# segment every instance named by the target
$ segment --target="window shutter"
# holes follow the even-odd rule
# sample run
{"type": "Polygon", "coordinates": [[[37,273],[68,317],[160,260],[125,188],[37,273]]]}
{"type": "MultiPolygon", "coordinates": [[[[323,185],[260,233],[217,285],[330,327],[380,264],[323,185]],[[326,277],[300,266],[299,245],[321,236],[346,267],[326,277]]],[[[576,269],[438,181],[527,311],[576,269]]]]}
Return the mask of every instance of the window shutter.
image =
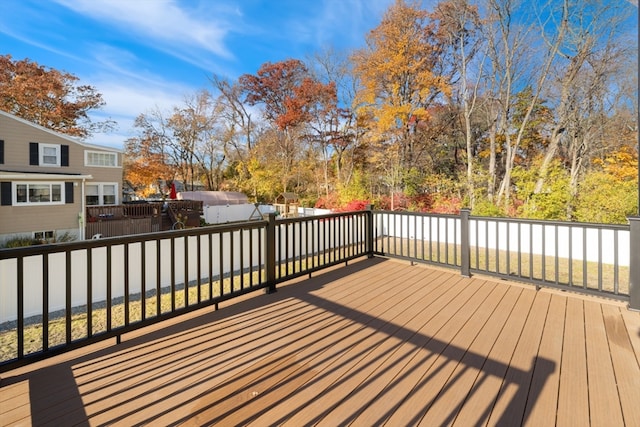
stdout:
{"type": "Polygon", "coordinates": [[[0,164],[4,164],[4,141],[2,140],[0,140],[0,164]]]}
{"type": "Polygon", "coordinates": [[[69,165],[69,145],[62,145],[61,148],[61,166],[66,167],[64,166],[68,167],[69,165]]]}
{"type": "Polygon", "coordinates": [[[0,205],[4,206],[8,206],[12,205],[12,196],[11,192],[12,184],[11,182],[0,182],[0,205]]]}
{"type": "Polygon", "coordinates": [[[30,142],[29,145],[29,164],[32,165],[38,165],[39,163],[39,150],[38,143],[30,142]]]}
{"type": "Polygon", "coordinates": [[[66,204],[70,204],[74,203],[74,183],[72,182],[65,182],[65,202],[66,204]]]}

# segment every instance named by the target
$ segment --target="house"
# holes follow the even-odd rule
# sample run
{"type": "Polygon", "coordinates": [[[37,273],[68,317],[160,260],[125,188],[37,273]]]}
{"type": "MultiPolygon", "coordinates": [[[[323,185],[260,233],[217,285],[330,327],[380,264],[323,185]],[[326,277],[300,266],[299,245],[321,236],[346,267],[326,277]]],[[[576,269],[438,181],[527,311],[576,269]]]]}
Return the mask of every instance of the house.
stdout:
{"type": "Polygon", "coordinates": [[[85,239],[84,218],[87,205],[111,205],[120,203],[122,187],[122,152],[116,149],[84,143],[72,137],[55,132],[0,110],[0,243],[16,236],[28,236],[38,239],[52,239],[66,232],[80,239],[85,239]]]}

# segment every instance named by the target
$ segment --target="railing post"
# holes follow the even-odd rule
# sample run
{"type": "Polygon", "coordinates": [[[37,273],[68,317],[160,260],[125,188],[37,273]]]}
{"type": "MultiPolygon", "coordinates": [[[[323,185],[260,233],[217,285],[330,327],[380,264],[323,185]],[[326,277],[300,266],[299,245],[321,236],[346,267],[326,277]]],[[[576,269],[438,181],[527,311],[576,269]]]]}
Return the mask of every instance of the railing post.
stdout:
{"type": "Polygon", "coordinates": [[[630,225],[630,249],[629,282],[629,310],[640,311],[640,217],[631,217],[628,218],[630,225]]]}
{"type": "Polygon", "coordinates": [[[366,247],[368,258],[374,258],[374,228],[373,221],[374,223],[373,209],[373,205],[369,203],[366,207],[367,214],[366,225],[366,247]]]}
{"type": "Polygon", "coordinates": [[[276,213],[270,212],[268,218],[268,223],[266,228],[265,249],[265,268],[266,282],[268,286],[264,291],[268,294],[276,292],[276,236],[276,213]]]}
{"type": "Polygon", "coordinates": [[[469,223],[470,211],[467,207],[460,210],[461,224],[461,275],[465,277],[470,277],[470,246],[469,223]]]}

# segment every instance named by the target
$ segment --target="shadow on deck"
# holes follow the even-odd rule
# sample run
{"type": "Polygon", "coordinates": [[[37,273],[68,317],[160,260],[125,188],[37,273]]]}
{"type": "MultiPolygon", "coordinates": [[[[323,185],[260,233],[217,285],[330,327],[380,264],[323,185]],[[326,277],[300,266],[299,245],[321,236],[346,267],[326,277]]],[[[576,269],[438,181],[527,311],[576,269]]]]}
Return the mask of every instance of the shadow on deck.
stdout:
{"type": "Polygon", "coordinates": [[[104,342],[5,373],[0,384],[0,417],[6,425],[143,424],[166,425],[386,425],[556,425],[573,424],[636,425],[640,422],[640,314],[630,312],[618,303],[481,278],[464,278],[450,271],[376,258],[353,263],[282,285],[274,295],[249,295],[239,300],[227,302],[217,311],[205,309],[127,334],[120,345],[104,342]]]}

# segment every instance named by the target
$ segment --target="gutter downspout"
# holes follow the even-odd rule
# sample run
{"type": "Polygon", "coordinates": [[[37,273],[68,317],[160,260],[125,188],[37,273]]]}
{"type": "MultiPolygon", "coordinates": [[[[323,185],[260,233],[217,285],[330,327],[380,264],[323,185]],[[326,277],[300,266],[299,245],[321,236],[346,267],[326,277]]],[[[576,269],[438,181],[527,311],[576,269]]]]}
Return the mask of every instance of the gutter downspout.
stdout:
{"type": "Polygon", "coordinates": [[[86,216],[85,197],[85,179],[83,177],[81,187],[81,212],[79,216],[79,225],[80,239],[85,240],[86,229],[85,214],[86,216]]]}

